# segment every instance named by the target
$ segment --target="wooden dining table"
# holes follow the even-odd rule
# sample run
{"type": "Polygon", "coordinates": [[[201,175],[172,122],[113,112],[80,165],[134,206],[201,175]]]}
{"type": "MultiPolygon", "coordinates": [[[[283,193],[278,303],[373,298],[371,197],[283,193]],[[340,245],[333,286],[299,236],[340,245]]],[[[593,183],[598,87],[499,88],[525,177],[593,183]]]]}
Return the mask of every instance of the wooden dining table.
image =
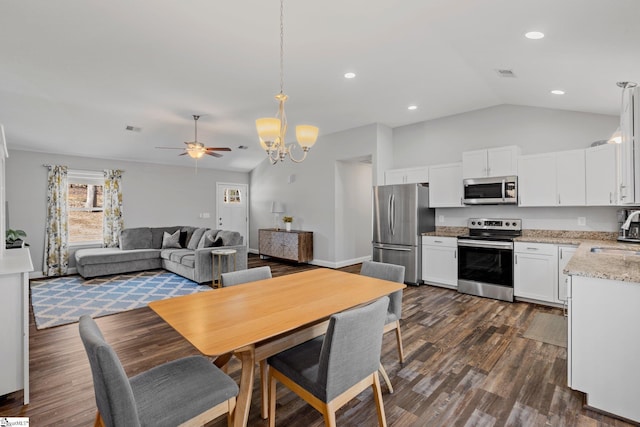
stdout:
{"type": "MultiPolygon", "coordinates": [[[[256,362],[264,362],[268,357],[325,333],[329,317],[333,314],[370,302],[404,288],[403,284],[325,268],[312,270],[184,296],[151,302],[149,306],[154,311],[204,355],[216,357],[216,365],[224,365],[232,354],[239,358],[242,363],[239,392],[234,418],[234,426],[247,426],[256,362]]],[[[266,364],[262,363],[262,417],[266,419],[266,364]]]]}

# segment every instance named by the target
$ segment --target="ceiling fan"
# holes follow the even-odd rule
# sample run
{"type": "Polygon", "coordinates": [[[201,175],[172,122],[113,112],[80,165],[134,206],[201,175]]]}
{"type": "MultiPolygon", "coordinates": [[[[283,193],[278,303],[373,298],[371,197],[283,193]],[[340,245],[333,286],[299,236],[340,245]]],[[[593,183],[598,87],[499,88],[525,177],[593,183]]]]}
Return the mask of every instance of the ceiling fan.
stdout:
{"type": "Polygon", "coordinates": [[[216,151],[231,151],[231,149],[227,147],[205,147],[203,143],[197,141],[197,122],[200,117],[199,115],[193,115],[195,127],[195,136],[194,141],[188,142],[183,143],[187,146],[183,148],[175,147],[155,147],[161,149],[175,149],[184,150],[184,152],[178,155],[188,155],[193,158],[196,159],[202,158],[205,154],[215,157],[222,157],[222,154],[216,153],[216,151]]]}

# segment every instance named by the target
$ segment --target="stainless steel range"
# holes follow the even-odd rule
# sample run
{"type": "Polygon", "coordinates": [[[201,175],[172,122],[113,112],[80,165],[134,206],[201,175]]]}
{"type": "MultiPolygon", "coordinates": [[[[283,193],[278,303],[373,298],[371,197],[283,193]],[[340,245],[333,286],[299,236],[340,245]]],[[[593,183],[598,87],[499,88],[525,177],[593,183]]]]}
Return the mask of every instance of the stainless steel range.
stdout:
{"type": "Polygon", "coordinates": [[[514,266],[513,239],[522,234],[521,219],[498,219],[472,218],[468,220],[469,235],[458,236],[458,291],[464,293],[511,302],[513,301],[514,266]]]}

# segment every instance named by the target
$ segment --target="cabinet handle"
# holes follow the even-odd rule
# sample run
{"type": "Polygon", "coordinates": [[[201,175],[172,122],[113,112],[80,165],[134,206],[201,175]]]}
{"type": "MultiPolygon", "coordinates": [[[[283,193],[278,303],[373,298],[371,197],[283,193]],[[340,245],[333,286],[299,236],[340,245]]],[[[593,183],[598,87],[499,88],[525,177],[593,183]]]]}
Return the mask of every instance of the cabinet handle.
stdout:
{"type": "Polygon", "coordinates": [[[525,248],[528,250],[537,250],[540,248],[530,247],[525,248]]]}
{"type": "Polygon", "coordinates": [[[610,204],[612,204],[612,192],[610,192],[610,198],[609,196],[610,200],[610,204]]]}
{"type": "Polygon", "coordinates": [[[514,261],[516,265],[517,263],[517,253],[514,257],[514,261]]]}
{"type": "Polygon", "coordinates": [[[454,259],[457,259],[457,250],[458,249],[454,250],[454,259]]]}
{"type": "Polygon", "coordinates": [[[563,251],[561,247],[560,252],[560,259],[563,259],[563,251]]]}
{"type": "Polygon", "coordinates": [[[559,193],[558,195],[558,205],[562,204],[561,203],[561,197],[559,193]]]}
{"type": "Polygon", "coordinates": [[[434,240],[434,243],[444,243],[442,241],[438,240],[434,240]]]}

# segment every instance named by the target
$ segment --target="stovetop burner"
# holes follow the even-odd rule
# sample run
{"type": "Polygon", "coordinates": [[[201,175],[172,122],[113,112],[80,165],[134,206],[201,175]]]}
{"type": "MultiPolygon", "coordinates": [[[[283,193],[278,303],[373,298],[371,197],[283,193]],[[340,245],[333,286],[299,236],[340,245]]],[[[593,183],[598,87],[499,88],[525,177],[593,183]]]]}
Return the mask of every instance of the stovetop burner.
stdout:
{"type": "Polygon", "coordinates": [[[458,236],[458,238],[463,239],[493,240],[502,241],[512,241],[514,237],[522,236],[521,219],[498,219],[476,218],[470,218],[468,221],[469,235],[458,236]]]}

